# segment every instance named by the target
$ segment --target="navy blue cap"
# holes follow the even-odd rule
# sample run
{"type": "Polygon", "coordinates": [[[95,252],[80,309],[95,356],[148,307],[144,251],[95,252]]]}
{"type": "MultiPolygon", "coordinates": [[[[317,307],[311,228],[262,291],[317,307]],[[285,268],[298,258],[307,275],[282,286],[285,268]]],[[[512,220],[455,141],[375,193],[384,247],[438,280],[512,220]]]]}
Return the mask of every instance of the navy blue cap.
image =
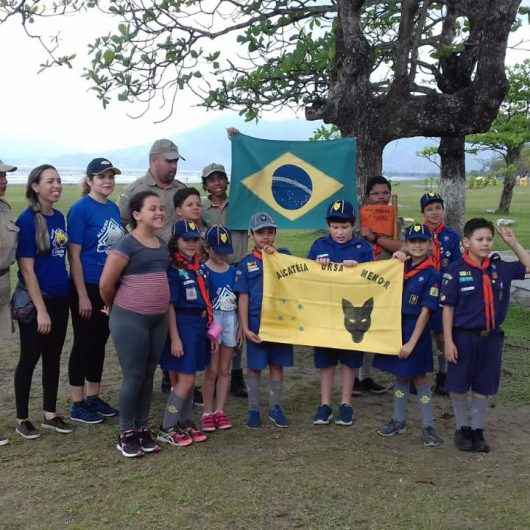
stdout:
{"type": "Polygon", "coordinates": [[[422,240],[426,241],[431,240],[432,236],[430,231],[424,224],[415,223],[407,228],[405,234],[405,238],[407,241],[414,240],[422,240]]]}
{"type": "Polygon", "coordinates": [[[350,202],[342,200],[336,200],[329,204],[327,212],[326,220],[349,221],[355,221],[355,214],[353,206],[350,202]]]}
{"type": "Polygon", "coordinates": [[[196,239],[200,239],[201,235],[196,224],[194,222],[185,220],[181,220],[176,222],[173,226],[172,233],[177,239],[181,237],[186,240],[196,239]]]}
{"type": "Polygon", "coordinates": [[[438,193],[433,192],[429,192],[422,195],[420,201],[421,211],[423,212],[426,206],[427,206],[432,203],[438,202],[439,203],[444,207],[444,202],[442,196],[438,193]]]}
{"type": "Polygon", "coordinates": [[[263,212],[259,212],[252,215],[250,219],[249,226],[250,231],[256,231],[265,228],[272,228],[277,229],[277,223],[273,220],[272,216],[267,213],[263,212]]]}
{"type": "Polygon", "coordinates": [[[102,158],[94,158],[88,165],[86,171],[87,175],[91,176],[98,175],[106,171],[111,170],[117,175],[121,174],[121,170],[113,166],[113,165],[108,159],[102,158]]]}
{"type": "Polygon", "coordinates": [[[213,225],[208,230],[206,234],[206,240],[209,247],[213,249],[214,252],[225,255],[233,254],[232,238],[229,229],[222,225],[213,225]]]}

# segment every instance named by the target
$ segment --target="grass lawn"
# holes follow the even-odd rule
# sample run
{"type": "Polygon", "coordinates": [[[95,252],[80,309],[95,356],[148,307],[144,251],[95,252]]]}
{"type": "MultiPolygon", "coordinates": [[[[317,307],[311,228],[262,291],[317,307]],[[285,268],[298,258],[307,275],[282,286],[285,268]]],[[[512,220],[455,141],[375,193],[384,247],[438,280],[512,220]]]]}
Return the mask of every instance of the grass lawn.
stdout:
{"type": "MultiPolygon", "coordinates": [[[[12,529],[189,528],[247,528],[434,529],[530,529],[530,458],[528,417],[530,413],[529,310],[513,306],[505,323],[506,341],[502,388],[489,417],[487,434],[494,451],[488,455],[458,453],[452,446],[453,425],[448,399],[435,398],[435,420],[446,445],[438,449],[424,449],[419,438],[419,417],[414,399],[409,400],[409,430],[398,438],[384,439],[375,434],[375,429],[392,415],[391,395],[355,398],[356,420],[353,427],[312,427],[311,420],[319,400],[318,375],[313,368],[311,350],[298,347],[295,352],[295,367],[286,371],[285,408],[292,425],[283,431],[265,424],[261,430],[249,431],[243,425],[246,409],[244,400],[231,399],[226,409],[236,424],[231,431],[213,434],[207,443],[180,450],[166,447],[160,454],[127,461],[114,448],[117,427],[113,420],[98,426],[78,426],[72,435],[44,433],[38,441],[25,441],[14,434],[13,372],[18,358],[18,336],[2,347],[0,370],[0,433],[9,435],[11,444],[0,448],[0,528],[12,529]]],[[[516,228],[525,246],[530,247],[530,190],[517,189],[512,217],[517,220],[516,228]]],[[[113,346],[109,340],[103,396],[116,404],[121,376],[113,346]]],[[[469,192],[469,215],[483,214],[486,208],[495,208],[500,188],[469,192]]],[[[418,218],[416,204],[422,189],[407,183],[398,187],[402,216],[418,218]]],[[[67,362],[72,338],[69,330],[63,356],[58,411],[68,410],[67,362]]],[[[315,234],[283,233],[280,243],[302,256],[315,234]]],[[[32,419],[39,425],[42,394],[39,365],[35,373],[30,412],[32,419]]],[[[159,376],[157,372],[152,410],[152,427],[158,426],[165,401],[159,390],[159,376]]],[[[67,185],[60,207],[64,212],[78,194],[78,189],[67,185]]],[[[24,204],[19,187],[8,188],[8,196],[18,212],[24,204]]],[[[263,383],[262,414],[266,409],[266,389],[263,383]]],[[[377,372],[378,381],[389,379],[377,372]]]]}

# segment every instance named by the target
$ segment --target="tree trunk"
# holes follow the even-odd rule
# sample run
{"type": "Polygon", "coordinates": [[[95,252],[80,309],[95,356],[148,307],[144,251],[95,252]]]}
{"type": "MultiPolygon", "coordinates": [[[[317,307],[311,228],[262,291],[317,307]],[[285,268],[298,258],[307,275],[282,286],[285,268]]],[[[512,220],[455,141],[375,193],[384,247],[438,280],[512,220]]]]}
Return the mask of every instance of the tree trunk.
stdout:
{"type": "Polygon", "coordinates": [[[364,197],[366,187],[366,183],[369,178],[378,175],[382,175],[382,155],[384,147],[383,142],[371,140],[368,135],[360,135],[356,138],[357,142],[357,188],[358,204],[361,204],[364,197]]]}
{"type": "Polygon", "coordinates": [[[465,136],[458,136],[456,137],[441,137],[438,151],[441,159],[441,194],[444,199],[446,224],[461,234],[465,221],[465,136]]]}
{"type": "Polygon", "coordinates": [[[510,209],[513,196],[513,192],[516,182],[516,176],[517,170],[515,166],[519,159],[522,147],[518,149],[509,149],[505,157],[506,165],[506,174],[504,180],[503,187],[497,213],[504,214],[508,214],[510,209]]]}

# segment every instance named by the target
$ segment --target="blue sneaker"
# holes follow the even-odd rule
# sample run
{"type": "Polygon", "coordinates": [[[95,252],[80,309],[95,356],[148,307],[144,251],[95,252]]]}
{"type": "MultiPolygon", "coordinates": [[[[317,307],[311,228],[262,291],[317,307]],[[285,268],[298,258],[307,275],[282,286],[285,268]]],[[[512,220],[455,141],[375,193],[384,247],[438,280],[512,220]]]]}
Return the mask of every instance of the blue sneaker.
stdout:
{"type": "Polygon", "coordinates": [[[248,411],[247,422],[247,427],[250,428],[258,428],[261,426],[261,422],[260,413],[258,410],[250,410],[248,411]]]}
{"type": "Polygon", "coordinates": [[[317,412],[313,420],[313,425],[328,425],[333,418],[332,408],[328,405],[320,405],[317,410],[317,412]]]}
{"type": "Polygon", "coordinates": [[[90,424],[98,424],[103,422],[105,420],[100,415],[89,407],[87,407],[85,402],[81,402],[80,404],[72,403],[70,414],[70,420],[90,424]]]}
{"type": "Polygon", "coordinates": [[[275,405],[274,407],[269,410],[269,420],[277,427],[284,428],[288,428],[288,422],[282,409],[279,405],[275,405]]]}
{"type": "Polygon", "coordinates": [[[335,420],[335,424],[343,426],[351,426],[353,423],[353,408],[349,405],[344,403],[339,406],[339,412],[338,416],[335,420]]]}
{"type": "Polygon", "coordinates": [[[89,397],[86,401],[91,411],[95,412],[101,416],[106,417],[114,417],[118,415],[119,411],[111,406],[106,402],[97,396],[89,397]]]}

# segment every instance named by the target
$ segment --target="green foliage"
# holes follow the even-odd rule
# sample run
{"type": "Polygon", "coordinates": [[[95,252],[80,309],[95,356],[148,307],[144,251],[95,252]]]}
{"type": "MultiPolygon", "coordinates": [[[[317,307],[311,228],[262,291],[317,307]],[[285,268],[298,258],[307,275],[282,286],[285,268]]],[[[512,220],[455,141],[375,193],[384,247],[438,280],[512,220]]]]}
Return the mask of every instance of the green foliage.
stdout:
{"type": "Polygon", "coordinates": [[[498,185],[498,180],[496,176],[491,174],[489,175],[480,175],[478,176],[474,175],[470,177],[467,181],[469,190],[480,189],[490,187],[494,187],[498,185]]]}
{"type": "Polygon", "coordinates": [[[339,129],[334,125],[326,126],[328,125],[322,125],[316,129],[311,137],[309,138],[311,141],[328,140],[342,138],[339,129]]]}

